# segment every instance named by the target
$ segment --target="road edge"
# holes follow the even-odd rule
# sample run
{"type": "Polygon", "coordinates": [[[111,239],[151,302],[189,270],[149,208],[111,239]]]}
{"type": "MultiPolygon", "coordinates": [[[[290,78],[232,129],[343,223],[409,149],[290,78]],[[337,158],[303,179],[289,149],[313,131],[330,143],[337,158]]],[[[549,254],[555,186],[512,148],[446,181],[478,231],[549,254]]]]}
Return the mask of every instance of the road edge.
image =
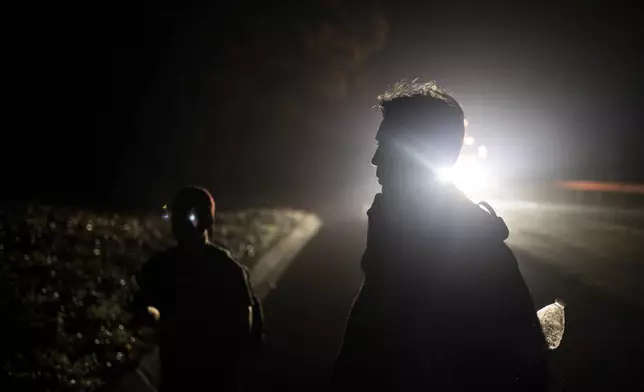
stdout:
{"type": "Polygon", "coordinates": [[[280,277],[288,268],[294,259],[304,247],[318,232],[322,225],[322,221],[315,214],[307,214],[298,224],[291,233],[280,241],[263,256],[250,271],[250,283],[257,296],[262,300],[275,287],[280,277]]]}

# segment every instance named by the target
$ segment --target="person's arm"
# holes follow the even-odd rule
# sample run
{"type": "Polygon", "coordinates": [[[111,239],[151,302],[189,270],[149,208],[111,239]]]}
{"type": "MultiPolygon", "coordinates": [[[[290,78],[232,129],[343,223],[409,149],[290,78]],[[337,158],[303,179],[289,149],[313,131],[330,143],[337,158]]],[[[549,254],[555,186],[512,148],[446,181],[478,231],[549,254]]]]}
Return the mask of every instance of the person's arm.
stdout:
{"type": "Polygon", "coordinates": [[[500,256],[504,258],[504,284],[506,284],[510,307],[507,309],[513,320],[512,326],[515,333],[515,344],[521,355],[520,359],[523,365],[519,377],[519,390],[532,391],[539,391],[546,390],[549,382],[548,365],[548,346],[537,316],[533,300],[526,283],[519,269],[517,260],[513,252],[504,244],[500,256]]]}
{"type": "Polygon", "coordinates": [[[249,310],[250,334],[247,348],[251,351],[258,351],[262,345],[264,337],[264,318],[263,307],[261,301],[252,288],[248,270],[244,267],[244,275],[249,296],[251,303],[249,310]]]}
{"type": "Polygon", "coordinates": [[[131,277],[130,283],[133,293],[132,303],[130,305],[131,310],[134,315],[134,323],[146,325],[159,320],[160,315],[158,299],[159,273],[159,256],[152,256],[142,267],[138,272],[131,277]]]}

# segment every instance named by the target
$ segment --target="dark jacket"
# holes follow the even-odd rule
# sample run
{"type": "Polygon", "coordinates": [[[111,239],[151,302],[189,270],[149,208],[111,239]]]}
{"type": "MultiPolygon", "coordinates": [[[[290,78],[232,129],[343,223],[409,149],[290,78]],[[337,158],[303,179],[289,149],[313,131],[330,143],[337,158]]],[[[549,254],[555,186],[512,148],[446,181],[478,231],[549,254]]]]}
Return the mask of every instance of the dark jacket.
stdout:
{"type": "Polygon", "coordinates": [[[442,188],[414,198],[396,201],[377,195],[370,210],[367,246],[362,262],[365,279],[351,312],[332,382],[332,390],[348,391],[376,389],[382,391],[486,390],[485,384],[495,390],[541,390],[545,381],[547,348],[530,294],[518,268],[516,259],[504,242],[509,233],[504,222],[475,205],[454,189],[442,188]]]}
{"type": "Polygon", "coordinates": [[[235,261],[226,250],[213,245],[209,245],[197,253],[185,252],[178,248],[172,248],[151,258],[136,276],[136,280],[141,289],[142,301],[160,310],[160,353],[162,376],[162,390],[188,390],[206,388],[225,391],[236,390],[244,354],[251,347],[254,330],[252,324],[253,305],[256,313],[259,307],[251,290],[246,269],[235,261]]]}

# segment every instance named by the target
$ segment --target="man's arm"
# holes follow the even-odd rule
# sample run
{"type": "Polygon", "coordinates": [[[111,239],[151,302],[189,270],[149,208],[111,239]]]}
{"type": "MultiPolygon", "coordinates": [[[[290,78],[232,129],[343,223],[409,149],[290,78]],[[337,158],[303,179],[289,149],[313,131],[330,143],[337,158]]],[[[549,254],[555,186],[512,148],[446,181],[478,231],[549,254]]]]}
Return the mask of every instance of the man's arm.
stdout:
{"type": "Polygon", "coordinates": [[[221,314],[226,321],[217,323],[221,329],[219,333],[226,340],[225,345],[235,351],[246,351],[249,346],[250,338],[257,327],[261,327],[261,321],[254,325],[255,320],[261,320],[262,312],[259,302],[255,303],[256,298],[251,287],[247,268],[236,261],[230,252],[224,247],[213,245],[213,258],[218,261],[215,265],[224,266],[223,270],[218,268],[212,272],[225,280],[225,293],[218,293],[226,298],[212,299],[222,305],[221,314]]]}
{"type": "Polygon", "coordinates": [[[548,347],[536,313],[534,302],[526,283],[518,267],[518,263],[514,253],[504,244],[499,256],[504,259],[503,282],[506,288],[506,296],[509,301],[508,311],[513,322],[512,326],[515,333],[514,343],[519,351],[523,365],[519,379],[520,389],[534,391],[547,389],[548,379],[548,347]]]}
{"type": "Polygon", "coordinates": [[[149,324],[154,321],[158,321],[160,317],[158,298],[157,294],[159,283],[159,256],[152,256],[142,267],[138,272],[131,277],[130,284],[133,294],[132,303],[130,304],[131,310],[135,317],[134,322],[140,324],[149,324]]]}
{"type": "Polygon", "coordinates": [[[243,267],[246,285],[251,303],[249,310],[250,334],[248,348],[252,351],[260,350],[264,337],[264,318],[263,307],[261,301],[252,288],[248,269],[243,267]]]}

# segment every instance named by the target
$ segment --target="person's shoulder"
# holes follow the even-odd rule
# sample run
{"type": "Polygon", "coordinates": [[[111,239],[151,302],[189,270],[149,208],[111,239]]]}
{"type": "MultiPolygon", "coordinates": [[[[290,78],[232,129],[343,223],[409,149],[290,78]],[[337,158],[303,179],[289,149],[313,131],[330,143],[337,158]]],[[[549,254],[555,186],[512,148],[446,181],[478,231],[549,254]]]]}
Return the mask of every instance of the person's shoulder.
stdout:
{"type": "Polygon", "coordinates": [[[146,261],[143,264],[139,270],[135,273],[134,278],[138,286],[142,288],[145,287],[149,287],[160,278],[167,275],[167,270],[175,256],[174,255],[174,248],[170,248],[165,250],[155,253],[146,261]]]}
{"type": "Polygon", "coordinates": [[[514,271],[517,267],[516,257],[505,241],[509,235],[509,230],[503,219],[486,202],[482,205],[468,199],[455,201],[445,211],[446,215],[444,229],[449,240],[444,242],[448,246],[452,265],[457,265],[462,262],[467,264],[467,268],[459,269],[465,274],[471,276],[478,275],[481,280],[491,279],[491,276],[503,275],[509,271],[514,271]]]}
{"type": "Polygon", "coordinates": [[[172,246],[170,247],[155,253],[151,258],[152,259],[153,258],[157,260],[161,260],[161,261],[173,258],[175,258],[177,253],[177,248],[176,246],[172,246]]]}
{"type": "Polygon", "coordinates": [[[232,255],[231,251],[225,246],[221,244],[213,242],[208,243],[206,248],[208,253],[210,257],[215,257],[223,259],[228,259],[234,261],[236,261],[232,255]]]}
{"type": "Polygon", "coordinates": [[[484,202],[476,203],[463,196],[455,198],[450,204],[449,208],[444,211],[448,213],[449,225],[453,228],[455,232],[471,240],[476,239],[492,243],[499,244],[503,243],[509,237],[509,230],[505,222],[488,203],[484,202]]]}
{"type": "Polygon", "coordinates": [[[228,285],[231,285],[241,290],[241,292],[248,293],[250,285],[250,273],[247,267],[240,263],[232,254],[229,249],[224,246],[217,244],[209,244],[208,249],[211,259],[214,263],[210,264],[217,270],[219,276],[224,279],[228,285]]]}
{"type": "Polygon", "coordinates": [[[245,273],[247,268],[240,263],[239,263],[237,259],[233,256],[231,251],[223,245],[215,243],[210,243],[207,248],[209,257],[215,259],[222,266],[228,269],[235,270],[239,270],[245,273]]]}
{"type": "Polygon", "coordinates": [[[174,248],[170,248],[157,252],[151,255],[148,260],[144,263],[143,267],[150,269],[155,269],[165,264],[167,264],[167,260],[173,257],[174,252],[174,248]]]}

